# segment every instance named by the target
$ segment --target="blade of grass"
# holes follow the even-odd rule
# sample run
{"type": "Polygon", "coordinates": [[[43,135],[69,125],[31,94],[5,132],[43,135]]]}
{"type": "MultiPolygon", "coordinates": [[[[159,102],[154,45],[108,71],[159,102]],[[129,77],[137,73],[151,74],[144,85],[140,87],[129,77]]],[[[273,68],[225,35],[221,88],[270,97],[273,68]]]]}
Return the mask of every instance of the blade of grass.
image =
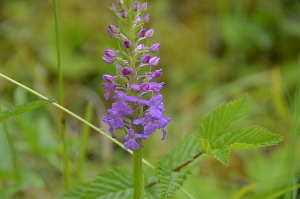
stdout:
{"type": "MultiPolygon", "coordinates": [[[[66,140],[66,135],[65,116],[65,112],[61,111],[60,119],[61,123],[60,125],[61,145],[61,153],[63,161],[63,166],[64,186],[65,190],[67,190],[71,188],[71,174],[70,169],[69,158],[67,153],[66,140]]],[[[58,16],[57,0],[53,0],[54,9],[55,23],[56,46],[57,50],[57,72],[58,76],[59,94],[59,101],[62,106],[64,106],[64,101],[63,80],[63,76],[61,68],[60,49],[59,35],[58,16]]]]}
{"type": "MultiPolygon", "coordinates": [[[[289,140],[287,158],[287,164],[291,166],[289,168],[287,171],[287,176],[289,177],[289,181],[287,183],[287,189],[293,186],[294,182],[295,174],[296,156],[298,136],[299,128],[300,107],[300,82],[297,82],[295,90],[293,102],[292,107],[292,118],[291,129],[289,135],[289,140]]],[[[293,198],[292,197],[293,193],[292,191],[289,191],[285,193],[284,198],[287,199],[293,198]]],[[[299,56],[298,67],[298,71],[294,71],[297,72],[300,76],[300,54],[299,56]]],[[[293,196],[293,197],[297,197],[295,196],[293,196]]]]}
{"type": "MultiPolygon", "coordinates": [[[[85,124],[83,127],[83,131],[80,141],[81,139],[81,144],[80,148],[78,161],[77,166],[77,170],[76,185],[78,185],[81,183],[82,179],[82,173],[84,162],[85,162],[87,146],[88,140],[90,133],[90,128],[89,126],[85,124]]],[[[93,106],[89,103],[87,106],[86,110],[85,119],[87,122],[91,122],[91,121],[93,114],[93,106]]]]}

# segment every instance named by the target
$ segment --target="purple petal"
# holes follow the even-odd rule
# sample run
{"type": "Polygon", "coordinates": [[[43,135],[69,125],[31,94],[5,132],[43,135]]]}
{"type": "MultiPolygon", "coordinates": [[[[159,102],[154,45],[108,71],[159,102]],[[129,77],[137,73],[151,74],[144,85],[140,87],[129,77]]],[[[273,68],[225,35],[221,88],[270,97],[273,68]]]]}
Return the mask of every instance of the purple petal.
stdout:
{"type": "Polygon", "coordinates": [[[141,90],[140,87],[140,85],[136,84],[130,84],[130,88],[133,90],[141,90]]]}
{"type": "Polygon", "coordinates": [[[141,119],[137,119],[133,121],[133,124],[138,125],[140,125],[144,123],[145,122],[145,118],[139,118],[141,119]]]}
{"type": "Polygon", "coordinates": [[[109,129],[110,135],[111,133],[112,138],[116,138],[115,134],[113,132],[113,128],[111,126],[109,129]]]}
{"type": "Polygon", "coordinates": [[[165,140],[166,138],[166,134],[167,134],[166,130],[162,129],[161,129],[163,132],[163,136],[162,140],[165,140]]]}
{"type": "Polygon", "coordinates": [[[157,96],[153,96],[150,100],[150,105],[156,107],[157,107],[161,104],[162,100],[162,95],[155,95],[157,96]]]}
{"type": "Polygon", "coordinates": [[[137,150],[139,148],[139,144],[137,143],[135,139],[130,139],[124,143],[124,146],[126,150],[130,149],[131,150],[137,150]]]}

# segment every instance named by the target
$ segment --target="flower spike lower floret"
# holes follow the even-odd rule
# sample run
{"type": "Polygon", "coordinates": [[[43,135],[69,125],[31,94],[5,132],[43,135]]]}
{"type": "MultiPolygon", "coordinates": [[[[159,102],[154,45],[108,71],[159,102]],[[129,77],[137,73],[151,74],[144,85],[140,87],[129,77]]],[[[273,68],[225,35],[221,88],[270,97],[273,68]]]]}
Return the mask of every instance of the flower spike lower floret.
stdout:
{"type": "Polygon", "coordinates": [[[107,29],[109,37],[119,39],[119,50],[108,49],[104,51],[103,61],[108,64],[117,63],[116,67],[117,75],[113,76],[106,74],[102,76],[107,83],[101,83],[107,92],[103,95],[107,101],[111,97],[116,100],[112,105],[112,108],[108,110],[108,115],[103,117],[103,121],[110,126],[109,131],[112,137],[115,138],[114,130],[118,129],[126,131],[123,140],[125,149],[136,150],[142,145],[141,139],[148,139],[152,133],[159,129],[162,131],[162,140],[166,139],[167,131],[164,129],[171,119],[163,116],[164,110],[164,106],[160,92],[165,84],[152,81],[162,75],[162,69],[150,71],[159,64],[160,58],[156,56],[152,56],[151,53],[157,53],[160,49],[160,43],[155,43],[148,47],[141,42],[147,40],[152,37],[154,33],[154,29],[148,29],[144,28],[144,24],[148,23],[150,19],[150,14],[140,15],[147,11],[147,3],[140,4],[137,0],[130,6],[123,0],[116,0],[116,4],[111,4],[110,8],[116,15],[119,19],[119,27],[110,24],[107,29]]]}

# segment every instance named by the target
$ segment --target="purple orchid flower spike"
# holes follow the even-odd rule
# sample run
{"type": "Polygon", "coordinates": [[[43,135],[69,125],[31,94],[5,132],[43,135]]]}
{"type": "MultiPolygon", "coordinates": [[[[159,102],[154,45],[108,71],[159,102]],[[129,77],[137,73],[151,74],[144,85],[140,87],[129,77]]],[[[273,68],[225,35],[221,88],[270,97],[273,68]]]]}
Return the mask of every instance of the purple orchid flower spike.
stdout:
{"type": "Polygon", "coordinates": [[[129,6],[122,0],[117,0],[117,4],[111,4],[110,9],[116,14],[119,19],[119,27],[110,24],[107,29],[109,37],[119,40],[119,48],[115,50],[108,49],[104,51],[104,56],[102,57],[107,64],[114,65],[116,62],[116,74],[113,76],[106,74],[102,76],[107,83],[101,83],[107,92],[103,95],[107,101],[112,93],[111,99],[115,100],[112,104],[112,108],[107,111],[108,115],[103,117],[103,121],[110,126],[109,132],[113,138],[117,138],[114,132],[117,129],[123,130],[127,133],[123,137],[124,147],[128,150],[137,150],[142,144],[142,139],[149,139],[151,134],[160,129],[163,133],[162,140],[166,139],[167,132],[165,128],[170,121],[170,118],[164,116],[164,105],[162,102],[162,96],[160,92],[165,84],[153,80],[162,76],[162,69],[151,71],[153,67],[159,64],[160,58],[151,54],[159,52],[161,45],[157,43],[147,47],[148,42],[142,42],[150,39],[154,33],[154,29],[148,29],[143,28],[145,24],[149,22],[150,18],[150,14],[143,14],[147,9],[147,3],[140,4],[137,0],[129,6]]]}

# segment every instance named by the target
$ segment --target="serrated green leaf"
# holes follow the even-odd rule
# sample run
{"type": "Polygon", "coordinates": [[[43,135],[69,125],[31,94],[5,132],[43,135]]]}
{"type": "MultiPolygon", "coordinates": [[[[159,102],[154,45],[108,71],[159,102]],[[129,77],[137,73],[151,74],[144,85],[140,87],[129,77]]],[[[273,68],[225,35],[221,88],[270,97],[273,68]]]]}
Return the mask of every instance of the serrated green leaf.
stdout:
{"type": "Polygon", "coordinates": [[[0,122],[1,122],[9,118],[25,112],[39,107],[43,105],[55,102],[57,102],[57,101],[49,99],[48,100],[44,99],[40,99],[42,100],[38,100],[31,102],[30,102],[26,104],[20,105],[8,110],[1,112],[0,113],[0,122]]]}
{"type": "Polygon", "coordinates": [[[267,130],[263,128],[257,127],[249,127],[245,128],[239,128],[234,130],[227,133],[225,139],[225,144],[229,146],[231,150],[246,149],[251,149],[263,147],[272,145],[276,144],[282,140],[283,140],[283,136],[272,133],[267,130]]]}
{"type": "Polygon", "coordinates": [[[161,191],[162,189],[162,194],[161,198],[167,198],[172,195],[175,191],[176,190],[180,188],[183,184],[183,183],[186,179],[187,175],[187,171],[172,172],[170,169],[162,164],[159,164],[157,170],[158,168],[158,173],[160,181],[161,191]]]}
{"type": "Polygon", "coordinates": [[[196,137],[190,137],[188,138],[183,140],[177,145],[173,148],[171,152],[167,157],[168,165],[167,165],[170,169],[174,169],[185,162],[189,160],[192,160],[195,155],[200,152],[201,152],[201,148],[198,141],[196,137]]]}
{"type": "Polygon", "coordinates": [[[83,184],[79,186],[78,187],[67,192],[62,196],[62,199],[79,199],[80,197],[88,187],[90,185],[88,184],[83,184]]]}
{"type": "Polygon", "coordinates": [[[200,127],[200,138],[205,139],[210,142],[211,145],[214,145],[213,141],[221,135],[225,133],[231,129],[235,124],[241,120],[247,115],[249,108],[249,106],[248,97],[245,97],[245,98],[228,103],[224,103],[218,108],[209,114],[204,118],[203,122],[200,127]]]}
{"type": "Polygon", "coordinates": [[[162,194],[162,198],[166,198],[173,194],[174,192],[182,186],[184,181],[186,178],[188,172],[187,170],[179,171],[175,171],[173,170],[190,160],[194,159],[194,156],[201,152],[201,148],[198,141],[196,137],[192,137],[185,139],[180,143],[174,147],[171,153],[167,156],[162,158],[157,167],[162,194]]]}
{"type": "Polygon", "coordinates": [[[72,199],[70,198],[77,199],[126,199],[131,197],[133,193],[133,177],[131,173],[127,170],[123,168],[113,168],[113,169],[105,173],[100,174],[97,179],[85,185],[78,188],[65,193],[62,198],[65,199],[72,199]]]}
{"type": "Polygon", "coordinates": [[[230,129],[239,121],[245,117],[248,111],[248,98],[244,98],[227,104],[224,104],[204,118],[204,122],[202,124],[200,128],[199,139],[202,150],[206,153],[212,156],[223,163],[227,164],[229,155],[231,150],[246,149],[251,149],[263,147],[272,145],[276,144],[284,138],[282,136],[272,133],[263,128],[256,127],[240,128],[233,130],[230,129]]]}

